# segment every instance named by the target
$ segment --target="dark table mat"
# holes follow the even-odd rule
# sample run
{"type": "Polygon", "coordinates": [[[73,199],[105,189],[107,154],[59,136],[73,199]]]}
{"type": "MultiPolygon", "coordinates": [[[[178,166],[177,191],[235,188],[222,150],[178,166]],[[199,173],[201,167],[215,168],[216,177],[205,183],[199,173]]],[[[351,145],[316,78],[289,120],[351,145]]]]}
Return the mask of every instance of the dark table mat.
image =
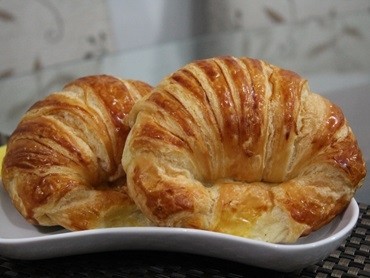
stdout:
{"type": "Polygon", "coordinates": [[[282,273],[250,266],[229,261],[196,255],[166,252],[142,251],[120,251],[81,255],[50,259],[30,261],[17,260],[0,257],[0,277],[110,277],[114,278],[133,277],[179,278],[188,277],[208,277],[219,278],[226,277],[230,278],[249,277],[370,277],[370,205],[360,204],[360,215],[357,224],[352,233],[341,245],[338,249],[333,252],[324,260],[314,265],[292,273],[282,273]]]}

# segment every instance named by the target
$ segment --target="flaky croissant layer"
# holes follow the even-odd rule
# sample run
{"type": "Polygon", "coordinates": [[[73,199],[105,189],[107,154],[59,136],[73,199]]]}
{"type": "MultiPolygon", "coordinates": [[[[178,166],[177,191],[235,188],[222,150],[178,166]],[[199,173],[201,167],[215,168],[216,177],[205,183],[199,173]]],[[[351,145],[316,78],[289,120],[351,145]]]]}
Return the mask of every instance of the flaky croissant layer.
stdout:
{"type": "Polygon", "coordinates": [[[189,227],[218,231],[273,242],[292,242],[326,224],[346,208],[366,174],[365,164],[356,140],[340,108],[322,97],[310,91],[306,80],[295,73],[261,61],[247,58],[219,57],[190,63],[161,81],[153,91],[135,104],[129,115],[130,132],[123,152],[122,163],[127,175],[129,194],[147,217],[157,225],[189,227]]]}
{"type": "Polygon", "coordinates": [[[122,152],[129,129],[126,118],[134,103],[151,90],[151,86],[140,81],[124,80],[111,76],[98,75],[80,78],[65,86],[62,91],[57,92],[34,104],[25,114],[9,140],[2,170],[2,178],[4,186],[16,207],[25,218],[32,223],[47,226],[60,225],[70,230],[78,230],[102,227],[148,225],[149,221],[139,210],[127,193],[126,180],[121,164],[122,152]]]}
{"type": "Polygon", "coordinates": [[[125,80],[105,75],[89,76],[75,80],[57,92],[34,104],[23,117],[9,140],[2,170],[3,184],[17,209],[30,223],[42,225],[60,225],[71,230],[118,226],[141,226],[154,225],[174,227],[187,227],[217,231],[272,242],[293,242],[326,224],[345,209],[366,175],[365,164],[356,140],[340,108],[309,90],[307,81],[295,73],[255,59],[228,57],[219,57],[190,63],[164,79],[154,88],[140,81],[125,80]]]}

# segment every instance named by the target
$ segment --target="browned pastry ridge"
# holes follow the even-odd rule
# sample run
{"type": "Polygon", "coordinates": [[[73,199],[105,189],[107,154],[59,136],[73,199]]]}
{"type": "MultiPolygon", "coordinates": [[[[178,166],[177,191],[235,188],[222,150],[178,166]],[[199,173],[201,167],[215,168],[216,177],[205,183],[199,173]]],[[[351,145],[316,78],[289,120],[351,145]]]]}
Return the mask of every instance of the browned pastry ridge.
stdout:
{"type": "Polygon", "coordinates": [[[57,92],[34,104],[25,114],[9,140],[2,170],[2,181],[16,208],[31,223],[49,226],[60,225],[70,230],[79,230],[103,227],[148,225],[149,221],[140,211],[127,193],[126,178],[121,163],[122,152],[129,129],[126,118],[134,103],[151,90],[151,86],[140,81],[124,80],[109,75],[97,75],[80,78],[65,86],[62,91],[57,92]]]}
{"type": "Polygon", "coordinates": [[[293,242],[326,224],[347,207],[357,188],[361,185],[366,173],[364,161],[356,140],[340,108],[317,94],[310,91],[306,80],[295,73],[261,61],[247,58],[220,57],[196,61],[185,66],[164,79],[151,93],[135,104],[129,115],[131,130],[125,145],[122,162],[127,178],[129,193],[146,216],[158,225],[189,227],[217,231],[270,242],[293,242]]]}

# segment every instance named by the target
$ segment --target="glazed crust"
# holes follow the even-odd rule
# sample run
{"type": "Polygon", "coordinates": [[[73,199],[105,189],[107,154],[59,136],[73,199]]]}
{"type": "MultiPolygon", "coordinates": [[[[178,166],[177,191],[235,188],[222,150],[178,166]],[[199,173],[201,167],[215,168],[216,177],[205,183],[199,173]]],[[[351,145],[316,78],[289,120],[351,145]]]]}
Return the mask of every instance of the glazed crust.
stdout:
{"type": "Polygon", "coordinates": [[[361,185],[366,173],[365,164],[356,140],[340,108],[326,99],[310,91],[306,80],[295,73],[272,65],[260,60],[230,57],[218,57],[190,63],[164,79],[151,93],[135,104],[129,115],[131,130],[124,149],[122,164],[127,175],[129,193],[146,216],[159,226],[179,226],[217,231],[272,242],[293,242],[326,224],[347,207],[357,188],[361,185]]]}
{"type": "Polygon", "coordinates": [[[57,92],[34,104],[25,114],[9,140],[2,170],[2,179],[4,187],[8,192],[16,208],[30,223],[48,226],[60,225],[70,230],[79,230],[103,227],[148,225],[149,221],[140,211],[127,193],[126,180],[121,164],[122,153],[126,138],[130,129],[127,123],[126,118],[134,103],[150,91],[152,87],[140,81],[124,80],[109,75],[97,75],[80,78],[65,86],[62,91],[57,92]]]}

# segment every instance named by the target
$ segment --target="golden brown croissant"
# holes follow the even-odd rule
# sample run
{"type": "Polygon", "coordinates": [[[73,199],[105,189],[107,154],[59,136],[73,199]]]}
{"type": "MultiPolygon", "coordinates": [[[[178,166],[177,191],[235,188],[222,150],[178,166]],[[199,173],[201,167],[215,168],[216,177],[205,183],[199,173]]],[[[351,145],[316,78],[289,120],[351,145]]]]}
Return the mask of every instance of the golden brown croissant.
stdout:
{"type": "Polygon", "coordinates": [[[97,75],[78,79],[65,86],[61,92],[57,92],[34,104],[23,117],[9,140],[2,170],[3,183],[17,209],[30,223],[44,225],[60,225],[71,230],[77,230],[103,227],[148,225],[149,221],[141,213],[127,194],[125,174],[122,169],[121,162],[122,152],[129,129],[126,118],[134,103],[151,90],[151,86],[140,81],[124,80],[105,75],[97,75]]]}
{"type": "Polygon", "coordinates": [[[131,130],[126,142],[122,159],[122,163],[127,175],[129,193],[147,217],[158,225],[189,227],[217,231],[272,242],[293,242],[326,224],[346,208],[366,173],[364,161],[356,140],[341,110],[331,102],[309,90],[307,82],[294,72],[282,69],[262,61],[247,58],[221,57],[192,62],[180,69],[162,81],[151,93],[135,104],[129,115],[131,130]]]}

